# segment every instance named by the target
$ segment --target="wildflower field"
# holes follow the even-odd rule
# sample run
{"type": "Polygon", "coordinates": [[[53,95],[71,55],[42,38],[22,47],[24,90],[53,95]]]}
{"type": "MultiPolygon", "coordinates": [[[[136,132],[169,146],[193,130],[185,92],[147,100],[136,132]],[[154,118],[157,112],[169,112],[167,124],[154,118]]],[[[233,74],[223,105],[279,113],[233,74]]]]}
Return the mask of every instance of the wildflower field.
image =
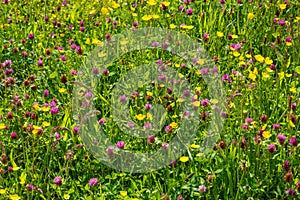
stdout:
{"type": "Polygon", "coordinates": [[[296,0],[185,0],[164,1],[152,0],[60,0],[56,1],[36,0],[1,0],[0,13],[0,199],[85,199],[89,200],[116,199],[134,200],[151,199],[175,200],[210,199],[298,199],[300,194],[300,152],[299,148],[300,86],[300,2],[296,0]],[[189,41],[197,42],[195,58],[189,41]],[[138,155],[155,155],[140,159],[138,155]],[[131,38],[121,37],[124,32],[131,38]],[[173,79],[170,70],[175,74],[173,79]]]}

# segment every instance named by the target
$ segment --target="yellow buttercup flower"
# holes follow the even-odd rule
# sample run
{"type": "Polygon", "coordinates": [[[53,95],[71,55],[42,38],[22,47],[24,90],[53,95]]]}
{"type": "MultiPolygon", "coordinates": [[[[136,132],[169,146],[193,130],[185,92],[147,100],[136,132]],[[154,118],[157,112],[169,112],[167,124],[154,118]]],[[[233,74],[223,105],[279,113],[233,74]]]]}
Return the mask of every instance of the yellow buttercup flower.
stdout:
{"type": "Polygon", "coordinates": [[[270,78],[270,75],[266,73],[262,72],[262,76],[265,80],[266,79],[270,78]]]}
{"type": "Polygon", "coordinates": [[[189,147],[196,149],[200,148],[200,145],[193,144],[189,147]]]}
{"type": "Polygon", "coordinates": [[[236,51],[232,53],[234,54],[233,55],[236,57],[240,56],[240,53],[236,51]]]}
{"type": "Polygon", "coordinates": [[[5,194],[6,193],[6,189],[0,189],[0,194],[5,194]]]}
{"type": "Polygon", "coordinates": [[[0,126],[0,130],[2,129],[6,129],[4,128],[6,127],[4,123],[1,123],[0,126]]]}
{"type": "Polygon", "coordinates": [[[170,126],[174,129],[178,128],[178,124],[176,122],[172,122],[171,124],[170,122],[170,126]]]}
{"type": "Polygon", "coordinates": [[[19,200],[21,198],[16,194],[12,194],[14,195],[9,195],[9,198],[12,200],[19,200]]]}
{"type": "Polygon", "coordinates": [[[50,126],[50,123],[48,122],[44,122],[41,124],[45,127],[50,126]]]}
{"type": "Polygon", "coordinates": [[[148,0],[147,3],[152,6],[156,5],[157,4],[156,0],[148,0]]]}
{"type": "Polygon", "coordinates": [[[286,4],[281,4],[279,5],[280,9],[284,10],[285,8],[286,10],[286,4]]]}
{"type": "Polygon", "coordinates": [[[245,54],[246,58],[251,58],[252,57],[251,54],[246,54],[246,56],[245,54]]]}
{"type": "Polygon", "coordinates": [[[293,74],[291,74],[285,73],[287,74],[284,76],[289,77],[293,76],[293,74]]]}
{"type": "Polygon", "coordinates": [[[297,92],[295,91],[297,91],[295,87],[291,87],[293,88],[290,88],[290,92],[295,93],[297,92]]]}
{"type": "Polygon", "coordinates": [[[151,18],[155,19],[159,19],[161,17],[159,15],[155,14],[151,16],[153,17],[151,18]]]}
{"type": "Polygon", "coordinates": [[[125,197],[126,195],[127,197],[127,191],[120,191],[120,195],[125,197]]]}
{"type": "Polygon", "coordinates": [[[280,79],[284,78],[284,72],[280,72],[279,74],[278,72],[278,76],[280,77],[280,79]]]}
{"type": "Polygon", "coordinates": [[[150,21],[148,20],[152,19],[152,15],[144,15],[142,18],[142,20],[146,21],[150,21]]]}
{"type": "Polygon", "coordinates": [[[268,65],[270,65],[274,62],[268,57],[265,58],[265,63],[268,65]]]}
{"type": "Polygon", "coordinates": [[[162,2],[164,5],[168,7],[170,4],[170,2],[162,2]]]}
{"type": "Polygon", "coordinates": [[[67,90],[64,88],[60,88],[59,91],[61,93],[63,93],[67,90]]]}
{"type": "Polygon", "coordinates": [[[185,156],[181,156],[183,157],[180,157],[180,161],[185,163],[186,162],[189,160],[189,157],[185,156]]]}
{"type": "Polygon", "coordinates": [[[176,25],[172,24],[170,24],[170,28],[172,29],[176,28],[176,25]]]}
{"type": "Polygon", "coordinates": [[[256,77],[257,76],[253,73],[251,73],[250,72],[249,77],[252,81],[255,81],[256,77]]]}
{"type": "Polygon", "coordinates": [[[249,13],[248,15],[248,19],[253,19],[254,18],[254,14],[253,13],[249,13]]]}
{"type": "Polygon", "coordinates": [[[95,44],[100,45],[104,43],[99,40],[95,38],[93,39],[92,40],[92,44],[95,44]]]}
{"type": "Polygon", "coordinates": [[[255,55],[255,57],[254,55],[255,59],[261,63],[265,62],[264,61],[264,57],[260,55],[255,55]]]}
{"type": "Polygon", "coordinates": [[[107,8],[103,7],[101,10],[101,13],[104,15],[108,14],[109,10],[107,8]]]}
{"type": "Polygon", "coordinates": [[[194,28],[194,26],[190,25],[191,26],[186,25],[181,27],[184,29],[186,29],[190,30],[194,28]]]}
{"type": "Polygon", "coordinates": [[[237,39],[238,37],[238,35],[233,34],[232,37],[233,39],[237,39]]]}
{"type": "Polygon", "coordinates": [[[92,10],[91,10],[89,14],[92,15],[94,15],[97,11],[98,10],[94,9],[92,10]]]}
{"type": "Polygon", "coordinates": [[[270,138],[272,136],[270,132],[268,131],[264,131],[262,135],[264,138],[270,138]]]}
{"type": "Polygon", "coordinates": [[[112,5],[111,6],[115,9],[119,8],[120,6],[120,4],[119,4],[114,1],[112,1],[112,5]]]}
{"type": "Polygon", "coordinates": [[[45,112],[46,112],[50,110],[50,109],[49,105],[48,107],[44,106],[40,109],[45,112]]]}
{"type": "Polygon", "coordinates": [[[222,32],[217,32],[217,36],[219,37],[223,37],[224,35],[224,33],[222,32]]]}
{"type": "Polygon", "coordinates": [[[294,123],[293,123],[290,119],[289,124],[291,127],[295,127],[294,123]]]}
{"type": "Polygon", "coordinates": [[[148,91],[145,93],[149,96],[153,96],[153,93],[149,91],[148,91]]]}
{"type": "Polygon", "coordinates": [[[150,120],[154,119],[153,118],[151,113],[147,113],[146,118],[150,120]]]}
{"type": "Polygon", "coordinates": [[[292,46],[293,43],[291,42],[286,42],[287,47],[288,46],[292,46]]]}
{"type": "Polygon", "coordinates": [[[145,119],[146,116],[142,114],[138,114],[136,117],[139,121],[143,121],[141,120],[145,119]]]}
{"type": "Polygon", "coordinates": [[[68,194],[64,194],[63,198],[64,196],[64,199],[68,200],[70,197],[70,195],[68,194]]]}

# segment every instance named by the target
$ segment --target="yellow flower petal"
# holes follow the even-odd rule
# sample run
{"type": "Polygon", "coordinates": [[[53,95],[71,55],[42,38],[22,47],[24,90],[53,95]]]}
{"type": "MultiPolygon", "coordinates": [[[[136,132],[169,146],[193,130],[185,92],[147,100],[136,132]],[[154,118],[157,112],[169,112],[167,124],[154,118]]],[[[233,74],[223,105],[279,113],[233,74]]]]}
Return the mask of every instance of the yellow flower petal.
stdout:
{"type": "Polygon", "coordinates": [[[152,19],[152,15],[144,15],[142,18],[142,20],[146,21],[150,21],[148,20],[152,19]]]}
{"type": "Polygon", "coordinates": [[[185,163],[186,162],[189,160],[189,157],[185,156],[181,156],[183,157],[180,157],[180,161],[185,163]]]}
{"type": "Polygon", "coordinates": [[[200,145],[193,144],[189,147],[196,149],[200,148],[200,145]]]}
{"type": "Polygon", "coordinates": [[[127,191],[120,191],[120,195],[125,197],[126,195],[127,197],[127,191]]]}
{"type": "Polygon", "coordinates": [[[6,189],[0,189],[0,194],[5,194],[6,193],[6,189]]]}
{"type": "Polygon", "coordinates": [[[248,15],[248,19],[253,19],[254,18],[254,14],[253,13],[249,13],[248,15]]]}
{"type": "Polygon", "coordinates": [[[12,194],[14,195],[10,195],[9,198],[12,200],[19,200],[21,198],[16,194],[12,194]]]}
{"type": "Polygon", "coordinates": [[[139,121],[143,120],[146,116],[142,114],[138,114],[136,117],[139,121]]]}
{"type": "Polygon", "coordinates": [[[270,132],[268,131],[264,131],[262,135],[263,135],[264,138],[270,138],[272,136],[270,132]]]}
{"type": "Polygon", "coordinates": [[[219,37],[223,37],[224,35],[224,33],[222,32],[217,32],[217,36],[219,37]]]}

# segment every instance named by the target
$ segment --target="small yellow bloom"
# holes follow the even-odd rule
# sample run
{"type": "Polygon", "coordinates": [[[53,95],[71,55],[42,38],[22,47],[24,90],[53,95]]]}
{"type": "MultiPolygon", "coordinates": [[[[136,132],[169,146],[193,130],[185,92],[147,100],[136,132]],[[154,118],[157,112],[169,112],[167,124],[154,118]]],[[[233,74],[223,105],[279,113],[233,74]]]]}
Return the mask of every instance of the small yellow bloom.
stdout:
{"type": "Polygon", "coordinates": [[[198,107],[200,106],[200,101],[196,101],[192,103],[193,106],[198,107]]]}
{"type": "Polygon", "coordinates": [[[189,157],[185,156],[181,156],[183,157],[180,157],[180,161],[185,163],[186,162],[189,160],[189,157]]]}
{"type": "Polygon", "coordinates": [[[296,89],[297,88],[293,87],[291,89],[290,87],[290,92],[295,93],[296,93],[296,89]]]}
{"type": "Polygon", "coordinates": [[[14,195],[10,195],[9,198],[12,200],[19,200],[21,198],[16,194],[12,194],[14,195]]]}
{"type": "Polygon", "coordinates": [[[68,200],[70,197],[70,195],[68,194],[64,194],[63,198],[64,196],[64,199],[68,200]]]}
{"type": "Polygon", "coordinates": [[[284,72],[280,72],[279,74],[278,72],[278,76],[280,77],[280,79],[284,78],[284,72]]]}
{"type": "Polygon", "coordinates": [[[127,191],[120,191],[120,195],[125,197],[126,195],[127,197],[127,191]]]}
{"type": "Polygon", "coordinates": [[[262,76],[265,80],[266,79],[270,78],[270,75],[266,73],[262,72],[262,76]]]}
{"type": "Polygon", "coordinates": [[[48,107],[44,106],[40,109],[45,112],[46,112],[50,110],[50,109],[49,105],[48,107]]]}
{"type": "Polygon", "coordinates": [[[234,39],[237,39],[238,37],[238,35],[234,35],[236,34],[232,35],[233,40],[234,39]]]}
{"type": "Polygon", "coordinates": [[[264,138],[270,138],[272,136],[270,132],[268,131],[264,131],[262,135],[263,135],[264,138]]]}
{"type": "Polygon", "coordinates": [[[4,123],[1,123],[0,126],[0,130],[2,129],[6,129],[4,128],[6,127],[4,123]]]}
{"type": "Polygon", "coordinates": [[[294,123],[293,123],[290,119],[289,124],[291,127],[295,127],[294,123]]]}
{"type": "Polygon", "coordinates": [[[294,74],[290,74],[286,73],[286,77],[290,77],[294,74]]]}
{"type": "Polygon", "coordinates": [[[21,167],[15,166],[13,167],[13,171],[18,171],[20,168],[21,167]]]}
{"type": "Polygon", "coordinates": [[[164,5],[168,7],[170,4],[170,2],[162,2],[164,5]]]}
{"type": "Polygon", "coordinates": [[[251,58],[252,57],[251,54],[246,54],[246,56],[245,54],[246,58],[251,58]]]}
{"type": "Polygon", "coordinates": [[[190,30],[194,28],[194,26],[190,25],[191,26],[186,25],[181,27],[184,29],[186,29],[190,30]]]}
{"type": "Polygon", "coordinates": [[[249,13],[248,15],[248,19],[253,19],[254,18],[254,14],[253,13],[249,13]]]}
{"type": "Polygon", "coordinates": [[[97,11],[98,10],[94,9],[92,10],[91,10],[89,14],[92,15],[94,15],[97,11]]]}
{"type": "Polygon", "coordinates": [[[196,149],[200,148],[200,145],[193,144],[189,147],[196,149]]]}
{"type": "Polygon", "coordinates": [[[45,127],[50,126],[50,123],[49,122],[45,122],[45,121],[41,124],[45,127]]]}
{"type": "Polygon", "coordinates": [[[137,16],[137,13],[132,13],[132,16],[135,17],[137,16]]]}
{"type": "Polygon", "coordinates": [[[280,9],[284,10],[285,8],[286,10],[286,4],[281,4],[279,5],[280,9]]]}
{"type": "Polygon", "coordinates": [[[107,8],[103,7],[101,10],[101,13],[104,15],[108,14],[109,10],[107,8]]]}
{"type": "Polygon", "coordinates": [[[140,121],[144,120],[146,116],[142,114],[139,114],[135,117],[140,121]]]}
{"type": "Polygon", "coordinates": [[[236,51],[232,53],[234,54],[233,55],[236,57],[240,56],[240,53],[236,51]]]}
{"type": "Polygon", "coordinates": [[[115,9],[119,8],[120,6],[120,4],[119,4],[114,1],[112,1],[112,5],[111,6],[115,9]]]}
{"type": "Polygon", "coordinates": [[[170,126],[174,129],[178,128],[178,124],[176,122],[172,122],[171,124],[170,122],[170,126]]]}
{"type": "Polygon", "coordinates": [[[274,62],[268,57],[265,58],[265,63],[268,65],[270,65],[274,62]]]}
{"type": "Polygon", "coordinates": [[[66,90],[67,89],[61,88],[59,90],[60,93],[64,93],[66,90]]]}
{"type": "Polygon", "coordinates": [[[104,43],[99,40],[95,38],[93,39],[92,40],[92,44],[95,44],[100,45],[104,43]]]}
{"type": "Polygon", "coordinates": [[[224,33],[222,32],[217,32],[217,36],[220,37],[224,37],[224,33]]]}
{"type": "Polygon", "coordinates": [[[142,20],[146,21],[150,21],[148,20],[152,19],[152,15],[144,15],[142,18],[142,20]]]}
{"type": "Polygon", "coordinates": [[[286,42],[287,47],[288,46],[292,46],[293,43],[291,42],[286,42]]]}
{"type": "Polygon", "coordinates": [[[149,96],[153,96],[153,93],[149,91],[148,91],[145,93],[149,96]]]}
{"type": "Polygon", "coordinates": [[[147,113],[146,117],[148,120],[152,120],[153,118],[151,113],[147,113]]]}
{"type": "Polygon", "coordinates": [[[170,28],[172,29],[176,28],[176,25],[172,24],[170,24],[170,28]]]}
{"type": "Polygon", "coordinates": [[[244,61],[245,60],[244,56],[241,55],[239,58],[240,61],[244,61]]]}
{"type": "Polygon", "coordinates": [[[152,6],[156,5],[157,4],[156,0],[148,0],[148,2],[147,3],[152,6]]]}
{"type": "Polygon", "coordinates": [[[251,73],[250,72],[249,77],[252,81],[255,81],[256,77],[257,76],[253,73],[251,73]]]}
{"type": "Polygon", "coordinates": [[[267,66],[266,71],[270,73],[271,72],[273,72],[273,70],[268,67],[267,66]]]}
{"type": "Polygon", "coordinates": [[[6,193],[6,189],[0,189],[0,194],[5,194],[6,193]]]}
{"type": "Polygon", "coordinates": [[[255,55],[255,57],[254,55],[255,59],[261,63],[265,62],[264,61],[264,57],[260,55],[255,55]]]}
{"type": "Polygon", "coordinates": [[[151,16],[153,17],[151,18],[155,19],[159,19],[161,17],[159,15],[155,14],[151,16]]]}

